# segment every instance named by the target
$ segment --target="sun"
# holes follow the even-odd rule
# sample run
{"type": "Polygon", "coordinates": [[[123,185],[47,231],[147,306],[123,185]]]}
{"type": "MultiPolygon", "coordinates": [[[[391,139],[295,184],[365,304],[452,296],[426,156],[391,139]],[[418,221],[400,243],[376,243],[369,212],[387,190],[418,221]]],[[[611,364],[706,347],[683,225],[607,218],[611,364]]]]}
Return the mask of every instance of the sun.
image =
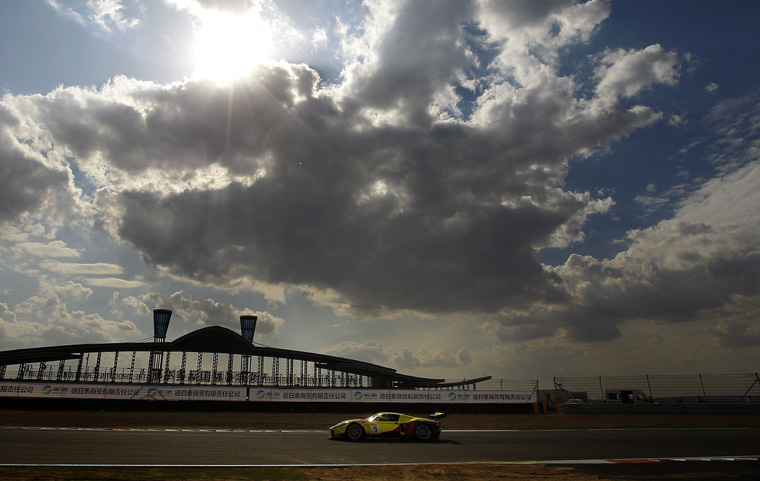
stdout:
{"type": "Polygon", "coordinates": [[[225,12],[208,12],[201,18],[195,44],[195,65],[194,78],[202,78],[209,79],[222,86],[246,74],[269,57],[271,30],[254,9],[242,15],[235,15],[225,12]]]}

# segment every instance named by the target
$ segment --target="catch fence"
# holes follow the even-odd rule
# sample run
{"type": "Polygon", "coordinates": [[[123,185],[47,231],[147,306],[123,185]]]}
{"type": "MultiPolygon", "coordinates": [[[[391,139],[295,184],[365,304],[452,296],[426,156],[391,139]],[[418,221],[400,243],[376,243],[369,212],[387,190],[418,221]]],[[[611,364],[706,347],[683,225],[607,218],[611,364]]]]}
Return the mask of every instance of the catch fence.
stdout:
{"type": "Polygon", "coordinates": [[[615,389],[638,390],[654,401],[661,403],[696,402],[717,403],[760,402],[760,376],[756,373],[736,374],[648,375],[630,376],[566,377],[554,377],[554,396],[546,396],[556,402],[564,402],[570,399],[580,399],[587,402],[602,402],[605,398],[605,391],[615,389]]]}

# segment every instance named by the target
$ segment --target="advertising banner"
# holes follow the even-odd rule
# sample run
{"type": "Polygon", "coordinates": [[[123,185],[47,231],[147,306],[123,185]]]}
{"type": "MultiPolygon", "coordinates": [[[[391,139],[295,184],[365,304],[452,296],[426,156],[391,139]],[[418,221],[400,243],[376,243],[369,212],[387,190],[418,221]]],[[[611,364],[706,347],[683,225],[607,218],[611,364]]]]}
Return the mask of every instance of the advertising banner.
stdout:
{"type": "Polygon", "coordinates": [[[166,392],[171,395],[166,400],[182,400],[205,401],[247,401],[247,387],[238,387],[226,386],[222,387],[208,386],[181,387],[175,386],[176,387],[161,388],[162,392],[166,392]]]}
{"type": "Polygon", "coordinates": [[[504,404],[522,404],[538,402],[535,391],[473,391],[451,390],[397,390],[349,389],[310,389],[260,388],[250,387],[250,402],[336,402],[359,403],[424,403],[447,404],[479,403],[504,404]]]}
{"type": "Polygon", "coordinates": [[[434,390],[352,390],[351,401],[363,403],[371,402],[392,403],[420,403],[453,404],[471,403],[524,404],[537,402],[537,396],[535,391],[514,391],[434,390]]]}
{"type": "Polygon", "coordinates": [[[250,387],[250,401],[255,402],[350,402],[351,391],[344,389],[295,389],[263,388],[250,387]]]}
{"type": "Polygon", "coordinates": [[[315,388],[316,389],[217,386],[201,385],[153,385],[54,383],[36,383],[12,381],[0,381],[0,397],[136,400],[171,401],[236,401],[265,402],[368,403],[432,403],[437,405],[446,404],[526,404],[538,402],[536,391],[430,390],[395,390],[315,388]]]}
{"type": "Polygon", "coordinates": [[[188,400],[223,401],[246,401],[247,388],[243,387],[191,386],[133,385],[107,384],[38,383],[0,382],[0,396],[44,398],[89,399],[138,400],[173,401],[188,400]]]}
{"type": "Polygon", "coordinates": [[[19,382],[0,381],[0,397],[35,397],[35,391],[39,392],[42,386],[31,383],[19,382]]]}
{"type": "Polygon", "coordinates": [[[362,403],[426,403],[440,403],[446,400],[448,391],[432,390],[373,390],[369,389],[363,390],[352,390],[352,401],[362,403]]]}
{"type": "Polygon", "coordinates": [[[491,404],[495,403],[510,404],[527,404],[537,402],[537,391],[448,391],[448,402],[455,403],[487,403],[491,404]]]}

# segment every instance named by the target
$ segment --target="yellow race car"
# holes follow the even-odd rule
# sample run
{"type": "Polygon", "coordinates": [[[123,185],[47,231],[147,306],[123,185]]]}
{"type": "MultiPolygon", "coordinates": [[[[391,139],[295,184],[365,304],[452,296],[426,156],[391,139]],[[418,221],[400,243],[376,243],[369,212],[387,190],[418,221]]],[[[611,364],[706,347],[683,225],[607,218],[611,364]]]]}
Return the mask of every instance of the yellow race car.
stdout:
{"type": "Polygon", "coordinates": [[[438,439],[441,432],[439,420],[447,415],[443,413],[430,414],[430,419],[411,416],[404,414],[389,412],[379,412],[365,419],[356,419],[346,420],[330,427],[330,439],[345,439],[356,441],[369,437],[386,437],[408,439],[417,439],[423,441],[429,441],[438,439]]]}

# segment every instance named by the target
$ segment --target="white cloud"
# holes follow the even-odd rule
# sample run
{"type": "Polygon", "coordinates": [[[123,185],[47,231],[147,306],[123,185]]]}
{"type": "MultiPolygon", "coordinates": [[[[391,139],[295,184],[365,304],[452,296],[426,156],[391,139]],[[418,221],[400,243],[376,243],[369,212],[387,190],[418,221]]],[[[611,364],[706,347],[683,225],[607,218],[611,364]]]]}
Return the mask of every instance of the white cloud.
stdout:
{"type": "Polygon", "coordinates": [[[16,306],[11,310],[4,304],[0,304],[0,342],[7,348],[36,347],[34,346],[106,342],[117,342],[136,339],[140,334],[135,324],[129,321],[110,321],[96,314],[88,314],[78,310],[72,311],[54,294],[39,296],[33,296],[16,306]]]}
{"type": "Polygon", "coordinates": [[[156,308],[169,309],[173,311],[172,321],[176,322],[190,323],[196,326],[201,325],[220,325],[225,326],[235,331],[240,331],[240,315],[254,315],[258,317],[254,342],[259,342],[259,337],[272,338],[276,337],[280,328],[286,321],[266,311],[253,311],[249,309],[240,310],[230,304],[218,302],[211,299],[205,299],[197,298],[181,290],[168,296],[162,296],[157,293],[150,293],[143,296],[140,300],[145,307],[143,311],[151,311],[156,308]]]}
{"type": "Polygon", "coordinates": [[[674,52],[667,52],[661,45],[652,45],[642,50],[625,50],[621,49],[607,52],[601,57],[596,73],[600,80],[597,86],[597,92],[600,98],[614,101],[619,98],[633,97],[652,85],[657,84],[675,85],[678,78],[678,54],[674,52]]]}
{"type": "MultiPolygon", "coordinates": [[[[130,14],[124,15],[127,8],[120,0],[87,0],[84,5],[78,3],[72,5],[73,2],[61,2],[58,0],[47,0],[47,3],[53,7],[54,9],[80,24],[87,25],[88,21],[93,23],[103,30],[109,32],[114,28],[121,31],[128,30],[137,26],[140,22],[138,18],[130,14]]],[[[135,2],[139,8],[139,3],[135,2]]]]}
{"type": "Polygon", "coordinates": [[[86,283],[92,286],[103,287],[107,287],[117,289],[123,289],[138,288],[144,286],[144,283],[140,281],[130,281],[118,278],[110,277],[106,277],[104,278],[91,278],[85,279],[85,283],[86,283]]]}
{"type": "Polygon", "coordinates": [[[86,299],[93,295],[93,290],[89,288],[84,287],[81,283],[77,283],[72,281],[66,281],[60,284],[55,284],[46,280],[40,279],[40,292],[53,293],[65,297],[63,298],[78,299],[86,299]]]}
{"type": "Polygon", "coordinates": [[[125,7],[119,0],[87,0],[87,6],[93,11],[89,18],[105,30],[110,30],[110,26],[114,26],[120,30],[125,30],[134,27],[139,24],[139,19],[135,18],[125,18],[123,11],[125,7]]]}
{"type": "Polygon", "coordinates": [[[122,274],[124,270],[122,266],[116,264],[102,263],[87,264],[77,263],[49,262],[45,262],[40,265],[43,269],[61,274],[84,275],[84,274],[103,275],[115,275],[122,274]]]}
{"type": "Polygon", "coordinates": [[[25,242],[16,244],[17,249],[24,251],[39,257],[52,258],[76,258],[80,257],[80,253],[77,251],[66,246],[63,241],[53,241],[49,243],[25,242]]]}

